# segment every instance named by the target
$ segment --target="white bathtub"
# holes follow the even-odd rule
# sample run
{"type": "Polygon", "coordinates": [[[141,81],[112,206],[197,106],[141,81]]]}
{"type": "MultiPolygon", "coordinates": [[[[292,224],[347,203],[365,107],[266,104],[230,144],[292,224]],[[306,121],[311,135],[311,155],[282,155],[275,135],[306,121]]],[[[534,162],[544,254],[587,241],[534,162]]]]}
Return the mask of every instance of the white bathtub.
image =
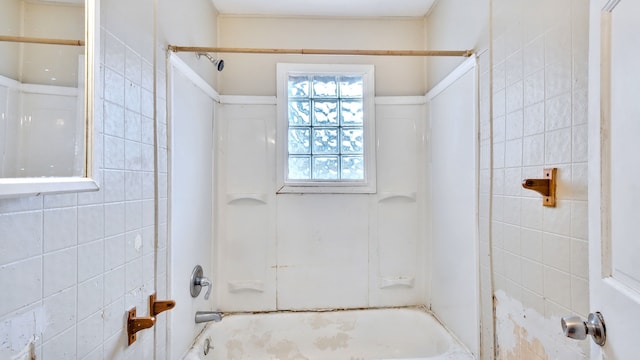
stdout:
{"type": "Polygon", "coordinates": [[[349,359],[354,360],[377,359],[439,359],[471,360],[475,358],[459,344],[436,319],[427,312],[414,308],[395,309],[349,310],[320,312],[288,312],[227,315],[221,322],[208,324],[196,340],[183,360],[220,360],[224,359],[333,360],[349,359]],[[213,347],[206,356],[204,352],[205,342],[208,338],[213,347]]]}

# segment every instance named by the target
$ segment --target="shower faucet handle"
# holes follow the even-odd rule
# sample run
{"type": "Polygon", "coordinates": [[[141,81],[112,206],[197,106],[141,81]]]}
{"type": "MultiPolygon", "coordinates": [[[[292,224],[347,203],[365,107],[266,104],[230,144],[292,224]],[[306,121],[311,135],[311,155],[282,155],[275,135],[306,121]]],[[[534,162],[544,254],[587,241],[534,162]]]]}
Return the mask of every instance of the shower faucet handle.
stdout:
{"type": "Polygon", "coordinates": [[[201,277],[203,278],[199,278],[199,285],[202,287],[207,287],[207,290],[204,296],[204,300],[208,300],[211,293],[212,288],[212,284],[210,280],[206,277],[201,277]]]}
{"type": "Polygon", "coordinates": [[[208,300],[211,293],[212,287],[212,282],[206,277],[204,277],[202,268],[200,265],[196,265],[192,272],[191,276],[190,285],[190,293],[193,298],[197,297],[200,293],[203,287],[208,287],[207,291],[205,294],[205,300],[208,300]]]}

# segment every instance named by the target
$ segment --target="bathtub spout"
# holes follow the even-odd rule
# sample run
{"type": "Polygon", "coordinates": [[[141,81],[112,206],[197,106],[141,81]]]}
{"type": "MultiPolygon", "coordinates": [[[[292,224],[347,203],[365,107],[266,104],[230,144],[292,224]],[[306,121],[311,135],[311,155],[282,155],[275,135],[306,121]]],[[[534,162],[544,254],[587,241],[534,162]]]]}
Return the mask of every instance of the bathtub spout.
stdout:
{"type": "Polygon", "coordinates": [[[195,323],[213,322],[217,322],[221,321],[223,316],[222,313],[218,312],[206,311],[197,311],[195,317],[195,323]]]}

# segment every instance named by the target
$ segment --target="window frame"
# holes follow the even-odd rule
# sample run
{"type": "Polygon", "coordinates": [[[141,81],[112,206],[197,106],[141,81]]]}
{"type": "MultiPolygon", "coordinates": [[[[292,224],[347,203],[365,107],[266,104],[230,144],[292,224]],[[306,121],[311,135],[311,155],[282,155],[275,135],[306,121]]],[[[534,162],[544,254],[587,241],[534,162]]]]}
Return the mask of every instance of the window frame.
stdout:
{"type": "Polygon", "coordinates": [[[375,104],[375,79],[374,66],[367,64],[307,64],[277,63],[277,99],[276,142],[277,186],[276,193],[376,193],[375,104]],[[363,77],[363,119],[364,141],[363,147],[364,165],[364,180],[291,180],[287,179],[288,169],[288,130],[289,126],[288,111],[288,75],[343,75],[350,76],[357,75],[363,77]]]}

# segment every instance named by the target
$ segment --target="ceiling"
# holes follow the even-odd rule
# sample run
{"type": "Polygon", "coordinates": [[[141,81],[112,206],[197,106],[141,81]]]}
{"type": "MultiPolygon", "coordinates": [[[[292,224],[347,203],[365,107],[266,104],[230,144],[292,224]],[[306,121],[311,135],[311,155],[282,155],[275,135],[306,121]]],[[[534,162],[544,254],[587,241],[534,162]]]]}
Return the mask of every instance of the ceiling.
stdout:
{"type": "Polygon", "coordinates": [[[217,10],[222,14],[247,15],[292,16],[336,16],[359,17],[422,17],[427,13],[436,0],[212,0],[217,10]]]}

